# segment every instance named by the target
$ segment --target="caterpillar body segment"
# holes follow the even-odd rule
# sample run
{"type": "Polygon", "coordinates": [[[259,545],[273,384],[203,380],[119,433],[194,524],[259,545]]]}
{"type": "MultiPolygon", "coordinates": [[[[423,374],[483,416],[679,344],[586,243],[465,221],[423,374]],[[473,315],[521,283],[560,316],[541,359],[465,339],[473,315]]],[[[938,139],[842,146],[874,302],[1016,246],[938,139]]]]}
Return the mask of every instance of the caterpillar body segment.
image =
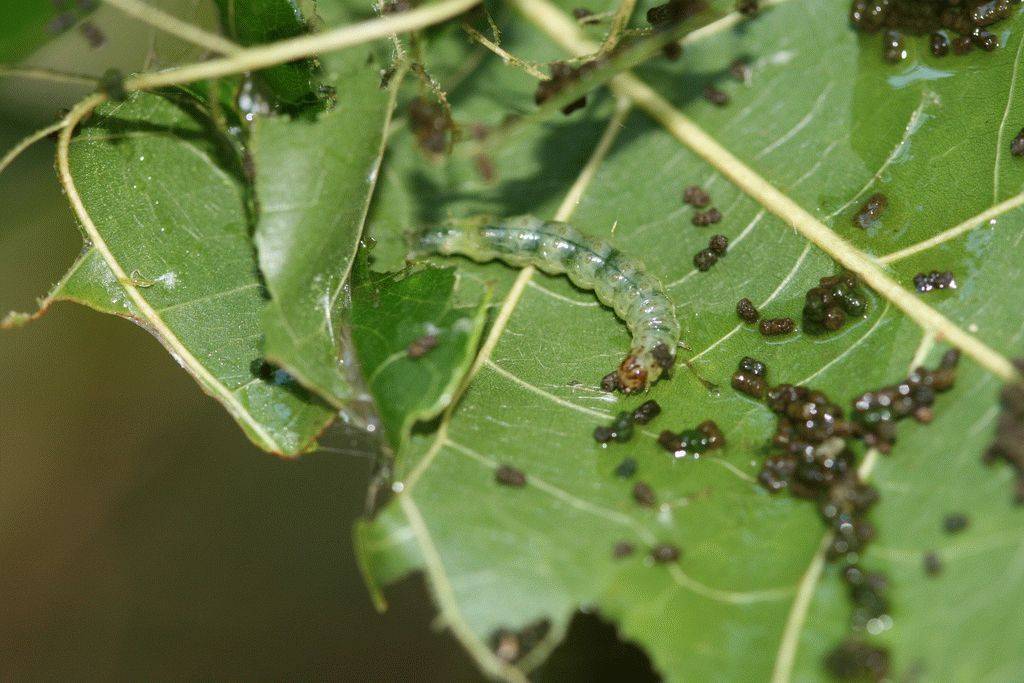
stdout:
{"type": "Polygon", "coordinates": [[[626,324],[633,336],[632,348],[615,373],[618,388],[625,393],[641,392],[672,368],[681,328],[675,316],[674,307],[659,281],[646,273],[640,263],[630,258],[603,240],[582,233],[566,223],[546,221],[530,216],[496,220],[484,217],[457,221],[423,231],[414,238],[413,256],[432,254],[465,256],[479,262],[499,260],[516,267],[534,266],[547,274],[565,274],[577,287],[593,290],[600,301],[611,308],[626,324]]]}

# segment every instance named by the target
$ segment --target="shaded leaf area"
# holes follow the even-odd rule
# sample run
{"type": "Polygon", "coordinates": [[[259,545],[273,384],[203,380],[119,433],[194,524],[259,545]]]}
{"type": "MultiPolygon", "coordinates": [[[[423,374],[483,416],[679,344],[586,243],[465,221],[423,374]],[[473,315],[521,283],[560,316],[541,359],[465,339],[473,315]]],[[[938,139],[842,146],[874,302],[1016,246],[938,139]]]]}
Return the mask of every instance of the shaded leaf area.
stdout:
{"type": "MultiPolygon", "coordinates": [[[[887,302],[872,296],[867,315],[831,335],[764,338],[735,318],[736,300],[749,296],[767,316],[799,316],[806,290],[834,271],[833,262],[638,111],[627,117],[572,214],[571,222],[643,260],[675,300],[692,364],[641,399],[600,393],[597,382],[622,358],[629,335],[612,313],[562,279],[535,274],[514,299],[506,298],[517,270],[450,259],[465,275],[491,283],[509,319],[452,417],[413,435],[395,465],[403,490],[373,521],[359,525],[363,561],[372,581],[382,585],[416,569],[425,569],[445,621],[486,669],[505,676],[517,675],[489,653],[490,638],[501,628],[517,630],[546,618],[553,627],[540,652],[561,636],[574,610],[585,605],[616,621],[623,636],[643,646],[666,678],[766,679],[772,674],[798,589],[820,547],[823,531],[811,504],[765,493],[754,481],[776,421],[766,408],[728,387],[739,358],[749,355],[768,363],[770,382],[810,383],[847,407],[855,395],[904,378],[924,334],[887,302]],[[697,273],[691,259],[712,233],[692,226],[681,192],[690,183],[704,186],[726,218],[715,228],[731,239],[730,252],[707,273],[697,273]],[[727,447],[697,460],[674,460],[653,441],[658,431],[692,427],[714,418],[726,435],[727,447]],[[590,437],[594,427],[651,397],[664,412],[629,443],[601,447],[590,437]],[[659,499],[654,509],[639,507],[630,495],[634,482],[612,474],[623,456],[632,456],[659,499]],[[679,564],[653,564],[645,551],[663,541],[684,549],[679,564]],[[525,488],[498,486],[493,471],[504,463],[526,472],[525,488]],[[636,544],[636,555],[614,560],[611,547],[619,539],[636,544]]],[[[878,256],[917,243],[1022,190],[1024,169],[1003,150],[1024,115],[1014,97],[1024,19],[1001,23],[1002,49],[939,61],[913,40],[910,60],[894,67],[883,62],[877,36],[861,38],[846,25],[847,3],[788,0],[741,24],[687,45],[680,63],[654,62],[638,73],[710,134],[840,234],[878,256]],[[888,194],[890,211],[864,233],[850,219],[875,190],[888,194]],[[742,55],[753,65],[750,86],[729,78],[729,64],[742,55]],[[711,83],[731,96],[729,107],[715,107],[699,96],[711,83]]],[[[882,498],[872,515],[880,534],[863,563],[893,575],[894,626],[878,639],[891,645],[896,675],[919,670],[998,679],[1022,666],[1017,608],[1024,592],[1020,559],[1021,511],[1010,506],[1009,473],[980,464],[981,447],[992,435],[997,382],[966,360],[956,389],[939,399],[933,425],[901,424],[895,452],[876,467],[882,498]],[[960,537],[941,536],[937,519],[954,506],[978,518],[960,537]],[[926,579],[917,554],[927,544],[948,560],[941,579],[926,579]]],[[[483,178],[471,152],[428,166],[407,131],[398,132],[369,221],[382,268],[399,264],[407,228],[477,212],[551,216],[578,177],[611,115],[614,103],[597,94],[582,112],[529,130],[489,156],[497,180],[483,178]]],[[[1024,332],[1010,305],[1022,279],[1013,259],[1024,221],[1018,209],[953,241],[892,265],[894,274],[908,286],[917,270],[954,270],[960,288],[928,296],[927,302],[1007,355],[1021,354],[1024,332]]],[[[486,56],[476,69],[437,73],[461,120],[497,126],[510,111],[529,111],[534,82],[486,56]]],[[[829,568],[807,616],[795,613],[796,678],[822,678],[821,655],[847,632],[849,605],[844,589],[829,568]]],[[[559,51],[520,20],[508,26],[503,46],[539,63],[559,57],[559,51]]],[[[466,63],[475,52],[437,37],[431,52],[447,51],[449,63],[466,63]]]]}
{"type": "Polygon", "coordinates": [[[316,436],[333,417],[333,410],[310,396],[286,373],[271,370],[262,362],[260,316],[266,301],[250,239],[242,182],[230,169],[233,157],[224,152],[201,112],[195,111],[186,100],[141,93],[125,103],[101,107],[71,144],[71,170],[85,207],[103,238],[104,245],[91,246],[72,275],[53,296],[75,300],[102,311],[128,316],[153,333],[195,377],[205,391],[221,402],[255,443],[268,451],[293,455],[314,447],[316,436]],[[123,281],[114,276],[112,263],[130,276],[123,281]]]}
{"type": "Polygon", "coordinates": [[[11,2],[4,9],[3,40],[0,44],[0,63],[12,63],[21,60],[46,43],[72,28],[82,19],[88,16],[99,3],[43,2],[11,2]]]}
{"type": "Polygon", "coordinates": [[[473,359],[486,318],[487,294],[464,303],[465,293],[456,294],[457,276],[454,268],[430,268],[409,274],[379,274],[361,267],[354,274],[350,320],[352,340],[367,387],[378,409],[383,429],[392,448],[397,451],[407,441],[413,424],[436,417],[449,403],[473,359]]]}
{"type": "MultiPolygon", "coordinates": [[[[223,27],[227,35],[242,45],[248,46],[266,44],[300,35],[309,31],[309,18],[304,16],[296,0],[216,0],[223,27]]],[[[285,64],[261,70],[256,73],[256,79],[265,92],[272,108],[296,113],[320,101],[318,68],[314,59],[302,59],[285,64]]]]}
{"type": "Polygon", "coordinates": [[[359,49],[345,53],[347,60],[332,59],[330,81],[344,88],[333,108],[313,118],[261,117],[252,125],[251,149],[256,175],[255,187],[259,213],[255,237],[261,269],[271,298],[263,317],[266,357],[289,371],[308,388],[340,407],[352,394],[350,372],[342,364],[343,351],[339,337],[341,318],[348,303],[343,289],[358,243],[383,153],[383,134],[393,108],[394,85],[391,91],[379,88],[379,75],[359,49]]]}

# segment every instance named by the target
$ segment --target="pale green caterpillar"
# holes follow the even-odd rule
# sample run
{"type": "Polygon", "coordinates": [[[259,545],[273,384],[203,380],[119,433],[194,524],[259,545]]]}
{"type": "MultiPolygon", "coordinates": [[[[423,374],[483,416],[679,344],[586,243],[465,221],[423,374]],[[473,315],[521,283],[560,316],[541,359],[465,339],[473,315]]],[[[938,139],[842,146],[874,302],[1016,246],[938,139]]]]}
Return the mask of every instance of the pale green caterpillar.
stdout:
{"type": "Polygon", "coordinates": [[[619,388],[624,394],[642,391],[673,367],[681,330],[673,306],[660,282],[644,272],[641,264],[627,257],[603,240],[585,235],[566,223],[546,221],[530,216],[499,220],[483,217],[451,222],[423,231],[414,237],[413,256],[430,254],[463,255],[480,262],[497,259],[516,267],[534,266],[547,274],[565,274],[578,287],[593,290],[600,301],[613,309],[626,324],[633,336],[632,348],[617,370],[606,378],[605,388],[619,388]]]}

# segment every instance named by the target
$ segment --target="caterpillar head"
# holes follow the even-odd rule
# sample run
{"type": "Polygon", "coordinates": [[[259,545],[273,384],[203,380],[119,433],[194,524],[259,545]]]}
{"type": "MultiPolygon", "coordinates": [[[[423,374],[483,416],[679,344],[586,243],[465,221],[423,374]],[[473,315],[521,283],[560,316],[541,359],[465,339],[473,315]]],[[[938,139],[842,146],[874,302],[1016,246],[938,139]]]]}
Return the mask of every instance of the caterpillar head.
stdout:
{"type": "Polygon", "coordinates": [[[659,344],[652,348],[634,348],[626,358],[621,363],[616,373],[616,379],[619,390],[627,394],[643,392],[652,384],[657,381],[664,372],[670,372],[675,362],[675,356],[666,344],[659,344]]]}

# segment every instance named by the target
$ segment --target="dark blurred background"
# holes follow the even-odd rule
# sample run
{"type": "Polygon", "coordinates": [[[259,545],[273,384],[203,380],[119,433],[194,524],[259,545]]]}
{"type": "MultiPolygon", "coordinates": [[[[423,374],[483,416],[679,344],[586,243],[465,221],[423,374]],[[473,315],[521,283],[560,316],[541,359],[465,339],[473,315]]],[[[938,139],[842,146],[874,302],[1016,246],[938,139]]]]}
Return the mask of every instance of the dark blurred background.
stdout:
{"type": "MultiPolygon", "coordinates": [[[[149,334],[125,321],[62,302],[23,329],[0,334],[0,679],[228,679],[475,680],[480,676],[452,637],[431,627],[435,612],[419,575],[388,589],[389,613],[375,613],[354,559],[350,527],[361,511],[373,461],[369,453],[321,453],[293,461],[278,460],[253,448],[219,405],[207,398],[149,334]]],[[[0,311],[30,311],[76,257],[82,241],[54,176],[52,141],[41,141],[0,176],[0,311]]],[[[72,31],[31,58],[30,63],[96,75],[111,65],[138,69],[156,44],[160,55],[189,53],[105,7],[94,16],[109,40],[101,49],[90,48],[83,36],[72,31]]],[[[651,674],[641,654],[616,642],[612,627],[589,617],[575,620],[567,645],[560,647],[537,678],[592,680],[651,674]]],[[[0,153],[45,124],[84,92],[68,86],[0,78],[0,153]]],[[[199,5],[181,0],[186,16],[199,5]]]]}

